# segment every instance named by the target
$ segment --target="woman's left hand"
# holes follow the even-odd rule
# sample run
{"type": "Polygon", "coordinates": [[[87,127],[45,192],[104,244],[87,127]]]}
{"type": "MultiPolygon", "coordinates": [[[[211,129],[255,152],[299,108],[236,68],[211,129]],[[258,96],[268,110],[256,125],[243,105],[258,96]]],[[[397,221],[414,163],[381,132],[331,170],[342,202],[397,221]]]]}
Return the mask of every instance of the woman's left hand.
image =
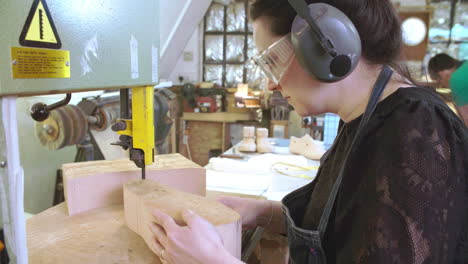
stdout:
{"type": "Polygon", "coordinates": [[[214,226],[190,210],[184,211],[182,215],[184,221],[186,222],[187,226],[180,226],[168,215],[156,209],[153,213],[155,222],[150,225],[151,230],[155,236],[156,248],[160,251],[159,256],[163,263],[182,263],[186,264],[195,263],[230,263],[225,260],[236,259],[228,253],[224,247],[222,239],[214,226]]]}

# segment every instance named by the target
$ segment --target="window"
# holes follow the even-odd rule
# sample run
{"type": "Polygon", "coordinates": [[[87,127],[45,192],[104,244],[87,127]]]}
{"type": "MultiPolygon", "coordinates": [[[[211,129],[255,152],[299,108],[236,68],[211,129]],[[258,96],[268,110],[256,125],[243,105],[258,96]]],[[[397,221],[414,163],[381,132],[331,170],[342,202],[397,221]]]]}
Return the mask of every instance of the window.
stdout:
{"type": "Polygon", "coordinates": [[[251,24],[248,19],[248,0],[237,0],[225,5],[213,2],[204,18],[203,59],[203,80],[213,82],[223,87],[236,87],[240,83],[248,83],[251,88],[258,88],[260,84],[262,76],[260,71],[249,59],[256,53],[255,48],[251,24]]]}
{"type": "Polygon", "coordinates": [[[450,24],[452,1],[442,1],[432,0],[431,5],[433,9],[433,15],[431,21],[431,28],[429,32],[429,37],[430,41],[428,49],[431,57],[438,53],[445,52],[458,59],[468,59],[468,0],[454,0],[456,3],[454,10],[455,14],[453,22],[453,26],[450,30],[450,24]],[[451,33],[451,41],[449,38],[451,33]]]}

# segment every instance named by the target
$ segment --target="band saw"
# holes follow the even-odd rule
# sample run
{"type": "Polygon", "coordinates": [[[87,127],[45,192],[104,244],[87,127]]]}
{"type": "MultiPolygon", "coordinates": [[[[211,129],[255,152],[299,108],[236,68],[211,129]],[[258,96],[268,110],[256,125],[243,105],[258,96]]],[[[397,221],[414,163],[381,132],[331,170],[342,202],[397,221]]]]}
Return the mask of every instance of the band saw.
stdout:
{"type": "Polygon", "coordinates": [[[37,121],[35,131],[31,131],[47,149],[54,150],[83,142],[88,131],[103,131],[112,125],[112,129],[120,135],[117,145],[129,150],[129,159],[141,170],[140,175],[145,179],[145,169],[154,163],[155,146],[154,125],[154,87],[158,82],[159,42],[159,1],[136,0],[131,2],[122,0],[93,2],[66,0],[8,0],[3,2],[0,11],[0,25],[8,25],[0,38],[0,63],[6,71],[0,71],[0,94],[1,114],[0,139],[7,144],[0,144],[0,154],[6,156],[6,162],[0,171],[2,200],[2,219],[7,239],[14,247],[7,245],[12,262],[27,263],[29,258],[34,263],[60,263],[62,259],[70,263],[107,263],[111,261],[121,263],[139,263],[154,262],[154,256],[137,235],[126,231],[122,217],[122,206],[115,205],[74,216],[69,216],[63,203],[29,219],[26,230],[23,205],[23,175],[17,152],[17,127],[14,114],[17,97],[56,94],[66,94],[65,100],[49,105],[38,103],[31,108],[31,116],[37,121]],[[74,92],[109,90],[120,91],[119,112],[97,106],[95,100],[76,105],[67,104],[74,92]],[[56,252],[56,262],[50,257],[52,252],[56,252]],[[83,256],[93,256],[92,261],[83,256]],[[82,242],[72,238],[81,237],[82,242]],[[76,255],[67,250],[72,248],[76,255]]]}

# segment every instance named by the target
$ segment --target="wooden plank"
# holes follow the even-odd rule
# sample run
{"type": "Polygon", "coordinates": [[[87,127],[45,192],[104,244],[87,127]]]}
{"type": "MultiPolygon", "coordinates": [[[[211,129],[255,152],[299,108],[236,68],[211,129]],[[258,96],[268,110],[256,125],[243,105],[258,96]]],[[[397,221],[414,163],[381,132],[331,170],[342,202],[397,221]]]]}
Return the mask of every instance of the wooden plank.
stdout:
{"type": "Polygon", "coordinates": [[[154,241],[154,235],[147,226],[154,221],[151,211],[157,208],[169,215],[180,225],[185,225],[182,216],[182,212],[187,209],[191,210],[213,224],[221,236],[225,247],[229,253],[240,259],[241,249],[241,235],[242,231],[240,215],[236,212],[220,203],[206,198],[178,191],[150,180],[143,180],[137,179],[129,182],[124,185],[124,201],[125,217],[127,225],[130,229],[139,234],[146,242],[149,248],[158,256],[159,252],[154,241]]]}
{"type": "MultiPolygon", "coordinates": [[[[123,184],[133,179],[137,179],[141,177],[141,169],[136,167],[132,161],[125,159],[126,160],[108,161],[96,161],[66,164],[63,165],[64,187],[65,196],[69,214],[72,215],[90,210],[123,203],[123,192],[122,188],[123,184]]],[[[188,160],[179,154],[170,154],[157,156],[153,165],[147,166],[146,177],[179,190],[200,195],[204,195],[206,191],[206,174],[205,169],[194,163],[188,160]]]]}
{"type": "Polygon", "coordinates": [[[43,212],[27,220],[27,239],[29,263],[48,264],[81,264],[86,263],[90,264],[119,263],[123,264],[138,263],[161,263],[151,250],[146,246],[145,241],[135,233],[126,227],[124,217],[123,205],[115,205],[86,212],[78,215],[68,216],[65,202],[43,212]]]}
{"type": "Polygon", "coordinates": [[[200,113],[184,112],[182,118],[183,120],[196,121],[220,122],[224,122],[231,123],[239,121],[247,121],[252,120],[250,112],[248,113],[231,113],[227,112],[205,113],[200,113]]]}

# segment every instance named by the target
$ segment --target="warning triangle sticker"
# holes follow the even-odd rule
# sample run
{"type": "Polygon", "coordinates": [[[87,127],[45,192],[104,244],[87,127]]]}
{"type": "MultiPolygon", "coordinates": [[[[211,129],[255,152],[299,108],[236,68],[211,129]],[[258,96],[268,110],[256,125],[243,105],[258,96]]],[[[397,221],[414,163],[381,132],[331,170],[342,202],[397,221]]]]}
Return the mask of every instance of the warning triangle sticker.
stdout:
{"type": "Polygon", "coordinates": [[[58,34],[56,29],[51,15],[45,0],[34,0],[31,8],[22,31],[20,37],[19,41],[22,46],[59,49],[61,48],[61,41],[58,34]]]}

